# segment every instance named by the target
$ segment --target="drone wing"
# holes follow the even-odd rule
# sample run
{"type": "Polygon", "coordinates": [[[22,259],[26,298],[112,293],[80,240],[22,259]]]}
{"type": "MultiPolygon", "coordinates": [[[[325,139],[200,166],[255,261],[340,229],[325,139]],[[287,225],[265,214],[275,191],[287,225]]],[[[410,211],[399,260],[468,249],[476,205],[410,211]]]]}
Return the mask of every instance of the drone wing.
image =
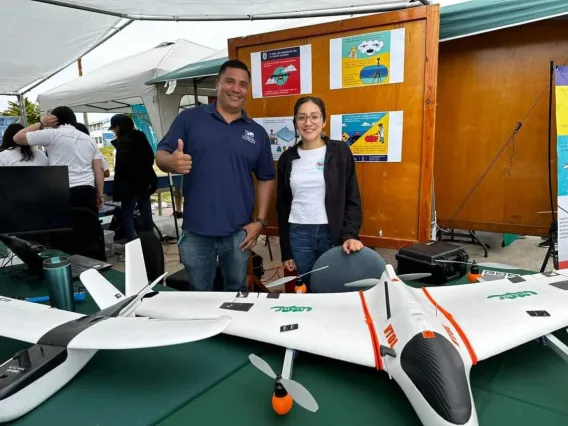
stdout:
{"type": "Polygon", "coordinates": [[[454,330],[468,350],[474,363],[498,354],[560,329],[568,326],[568,278],[560,273],[536,274],[474,284],[420,289],[414,289],[416,295],[433,312],[437,312],[438,317],[445,319],[444,324],[454,330]]]}
{"type": "Polygon", "coordinates": [[[145,318],[115,317],[102,320],[81,332],[68,343],[67,348],[80,349],[112,350],[146,348],[173,345],[196,341],[212,337],[222,332],[230,324],[231,320],[227,315],[219,318],[196,320],[165,321],[145,318]]]}
{"type": "Polygon", "coordinates": [[[356,292],[324,294],[297,294],[210,292],[161,292],[149,298],[144,298],[136,311],[137,315],[154,318],[169,319],[182,319],[224,315],[228,315],[233,319],[224,333],[353,363],[373,367],[376,362],[372,339],[365,315],[360,294],[356,292]]]}
{"type": "Polygon", "coordinates": [[[47,305],[40,304],[22,301],[1,296],[0,299],[0,336],[6,337],[31,343],[35,343],[46,333],[52,329],[60,325],[83,317],[83,315],[72,312],[62,310],[54,309],[47,305]]]}

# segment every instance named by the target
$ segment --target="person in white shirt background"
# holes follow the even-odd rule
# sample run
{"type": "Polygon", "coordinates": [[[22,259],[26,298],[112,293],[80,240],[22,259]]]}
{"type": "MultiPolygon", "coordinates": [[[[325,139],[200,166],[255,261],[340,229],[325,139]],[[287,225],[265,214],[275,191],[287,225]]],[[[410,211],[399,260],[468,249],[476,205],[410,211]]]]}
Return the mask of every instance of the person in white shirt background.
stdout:
{"type": "Polygon", "coordinates": [[[40,150],[34,147],[26,146],[21,146],[15,143],[13,139],[17,132],[24,128],[24,126],[18,123],[13,123],[7,127],[2,137],[2,143],[0,146],[0,166],[49,166],[49,161],[46,155],[40,150]]]}
{"type": "Polygon", "coordinates": [[[76,128],[77,122],[75,114],[69,107],[59,106],[46,116],[42,118],[40,123],[36,123],[21,130],[14,136],[14,142],[22,146],[45,146],[50,166],[67,166],[69,174],[70,196],[71,206],[87,208],[98,215],[99,208],[104,204],[103,190],[104,186],[104,174],[102,162],[102,155],[92,138],[76,128]]]}
{"type": "MultiPolygon", "coordinates": [[[[348,145],[342,141],[331,140],[324,134],[323,129],[326,123],[326,109],[323,101],[316,97],[304,97],[297,100],[294,109],[293,124],[301,139],[281,155],[278,161],[277,195],[276,206],[283,266],[290,271],[296,270],[298,274],[304,274],[312,270],[314,264],[321,255],[333,247],[340,246],[346,254],[361,250],[364,246],[359,239],[359,234],[362,223],[362,208],[353,155],[348,145]]],[[[308,290],[310,281],[309,276],[303,278],[308,290]]]]}

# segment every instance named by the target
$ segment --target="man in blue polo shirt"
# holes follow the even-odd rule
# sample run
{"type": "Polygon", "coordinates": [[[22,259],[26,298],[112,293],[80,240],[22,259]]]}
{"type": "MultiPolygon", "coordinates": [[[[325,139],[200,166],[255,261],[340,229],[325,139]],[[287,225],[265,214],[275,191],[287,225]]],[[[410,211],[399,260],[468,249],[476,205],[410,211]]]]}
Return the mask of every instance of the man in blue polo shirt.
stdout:
{"type": "Polygon", "coordinates": [[[183,184],[184,207],[183,212],[183,233],[179,243],[180,253],[193,290],[212,291],[218,256],[226,290],[233,291],[246,290],[246,276],[249,254],[263,228],[267,226],[267,216],[269,205],[275,186],[275,173],[269,138],[264,128],[249,118],[243,108],[246,101],[250,84],[250,72],[245,64],[237,60],[229,60],[220,67],[217,84],[217,101],[211,104],[185,110],[178,115],[157,148],[156,162],[161,171],[185,174],[183,184]],[[258,217],[252,218],[255,205],[255,196],[253,172],[257,178],[258,217]]]}

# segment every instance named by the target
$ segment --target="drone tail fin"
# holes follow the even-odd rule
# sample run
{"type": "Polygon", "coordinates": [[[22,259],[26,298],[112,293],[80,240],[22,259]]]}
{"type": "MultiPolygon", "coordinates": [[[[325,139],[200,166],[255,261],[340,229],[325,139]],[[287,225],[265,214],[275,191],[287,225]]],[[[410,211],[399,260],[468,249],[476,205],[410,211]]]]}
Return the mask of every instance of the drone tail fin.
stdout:
{"type": "Polygon", "coordinates": [[[99,273],[96,269],[90,269],[80,274],[80,280],[96,303],[101,310],[116,304],[125,298],[124,294],[122,293],[99,273]]]}
{"type": "Polygon", "coordinates": [[[125,244],[125,294],[127,297],[138,294],[141,290],[149,284],[142,248],[141,241],[139,238],[125,244]]]}

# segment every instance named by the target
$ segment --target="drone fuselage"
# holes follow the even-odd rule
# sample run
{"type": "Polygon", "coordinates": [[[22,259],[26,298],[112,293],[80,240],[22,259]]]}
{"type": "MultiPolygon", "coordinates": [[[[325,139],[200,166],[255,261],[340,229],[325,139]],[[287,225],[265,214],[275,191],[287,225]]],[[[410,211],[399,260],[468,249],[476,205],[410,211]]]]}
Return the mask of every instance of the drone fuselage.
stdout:
{"type": "Polygon", "coordinates": [[[383,356],[383,368],[399,385],[407,397],[424,426],[453,426],[457,425],[478,426],[478,422],[470,385],[469,375],[472,364],[468,351],[453,325],[439,312],[429,310],[425,308],[429,302],[426,296],[422,297],[396,278],[392,279],[381,279],[381,284],[385,289],[384,297],[385,307],[383,311],[386,325],[379,335],[384,338],[379,343],[394,352],[395,356],[383,356]]]}
{"type": "Polygon", "coordinates": [[[69,349],[62,347],[37,344],[20,352],[0,366],[0,423],[9,422],[24,415],[44,402],[69,382],[90,360],[96,354],[97,350],[87,350],[69,349]]]}

